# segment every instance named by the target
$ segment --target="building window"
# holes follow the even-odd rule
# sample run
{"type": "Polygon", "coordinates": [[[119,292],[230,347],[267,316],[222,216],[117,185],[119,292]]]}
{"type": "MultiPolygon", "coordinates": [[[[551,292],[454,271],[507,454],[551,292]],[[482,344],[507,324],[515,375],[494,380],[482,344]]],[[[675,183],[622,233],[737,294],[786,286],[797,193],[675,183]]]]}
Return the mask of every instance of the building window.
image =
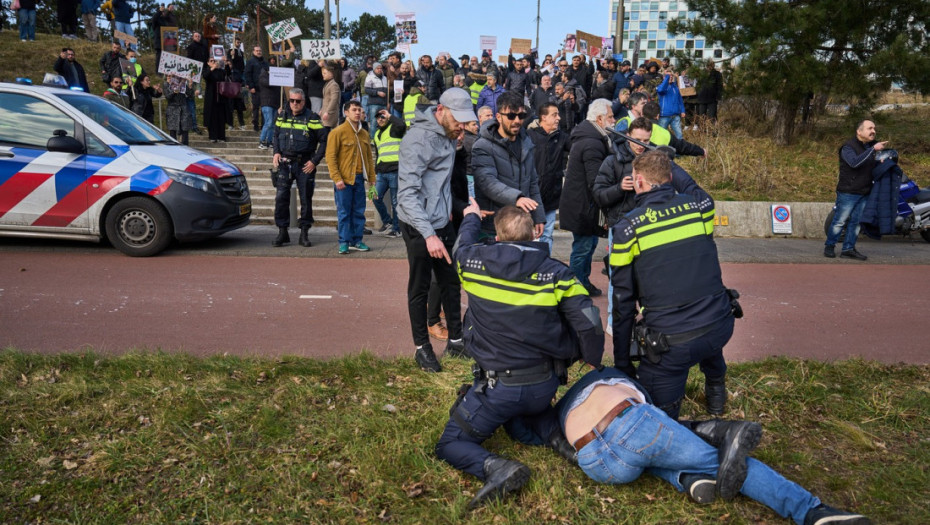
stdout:
{"type": "Polygon", "coordinates": [[[649,22],[645,21],[640,21],[639,24],[640,24],[639,27],[640,30],[644,30],[648,29],[649,22]]]}
{"type": "Polygon", "coordinates": [[[677,40],[676,43],[676,49],[684,49],[685,47],[685,41],[683,40],[677,40]]]}
{"type": "Polygon", "coordinates": [[[703,51],[699,50],[695,50],[697,51],[694,51],[694,58],[697,59],[702,59],[703,57],[703,51]]]}
{"type": "Polygon", "coordinates": [[[665,57],[665,51],[661,50],[657,51],[657,58],[659,58],[660,59],[665,57]]]}
{"type": "Polygon", "coordinates": [[[667,22],[665,21],[659,21],[658,24],[658,29],[661,30],[666,30],[667,28],[667,22]]]}
{"type": "Polygon", "coordinates": [[[647,48],[653,50],[651,49],[656,49],[657,45],[656,46],[657,42],[654,40],[649,40],[647,44],[647,48]]]}
{"type": "Polygon", "coordinates": [[[630,13],[630,19],[636,21],[640,19],[640,12],[638,11],[634,11],[630,13]]]}
{"type": "Polygon", "coordinates": [[[694,40],[687,40],[685,43],[685,49],[693,49],[694,47],[694,40]]]}
{"type": "Polygon", "coordinates": [[[696,40],[695,43],[695,48],[698,49],[703,49],[705,44],[704,40],[696,40]]]}
{"type": "Polygon", "coordinates": [[[666,43],[666,41],[664,40],[658,40],[657,43],[657,48],[661,50],[661,49],[665,49],[666,43]]]}
{"type": "Polygon", "coordinates": [[[722,49],[714,49],[713,53],[713,57],[716,58],[722,58],[723,54],[723,53],[722,49]]]}

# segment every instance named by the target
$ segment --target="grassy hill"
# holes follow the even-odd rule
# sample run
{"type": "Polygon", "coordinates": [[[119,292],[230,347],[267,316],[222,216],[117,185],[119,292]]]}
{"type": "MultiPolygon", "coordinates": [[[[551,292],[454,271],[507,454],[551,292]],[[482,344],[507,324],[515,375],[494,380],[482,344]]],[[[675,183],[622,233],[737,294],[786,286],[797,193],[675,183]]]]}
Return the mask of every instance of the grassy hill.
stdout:
{"type": "MultiPolygon", "coordinates": [[[[729,101],[722,104],[720,124],[714,130],[686,131],[685,139],[702,146],[709,152],[708,159],[684,157],[678,161],[718,200],[804,201],[833,201],[837,172],[837,147],[851,135],[856,120],[854,116],[824,115],[789,146],[777,146],[768,136],[766,122],[752,122],[738,102],[729,101]]],[[[105,89],[100,79],[98,61],[110,46],[105,43],[92,43],[85,40],[66,40],[57,35],[38,34],[35,43],[21,43],[15,31],[0,32],[0,80],[12,80],[19,76],[27,76],[40,83],[45,72],[50,72],[62,46],[75,48],[77,60],[84,66],[92,92],[100,94],[105,89]]],[[[906,173],[922,186],[930,186],[930,129],[926,124],[930,119],[930,105],[878,112],[871,116],[876,122],[879,140],[887,140],[900,154],[900,164],[906,173]]],[[[902,95],[888,95],[884,103],[926,103],[928,98],[902,95]]],[[[142,51],[139,61],[150,75],[155,71],[154,53],[142,51]]]]}

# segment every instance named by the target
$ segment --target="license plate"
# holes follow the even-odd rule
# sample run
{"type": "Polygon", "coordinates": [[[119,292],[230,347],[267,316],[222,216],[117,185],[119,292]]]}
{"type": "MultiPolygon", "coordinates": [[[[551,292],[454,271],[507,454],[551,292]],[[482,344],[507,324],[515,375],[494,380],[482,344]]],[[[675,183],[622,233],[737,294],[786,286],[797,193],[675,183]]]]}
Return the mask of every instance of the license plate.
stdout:
{"type": "Polygon", "coordinates": [[[247,203],[247,204],[240,205],[240,215],[244,215],[250,213],[251,209],[251,203],[247,203]]]}

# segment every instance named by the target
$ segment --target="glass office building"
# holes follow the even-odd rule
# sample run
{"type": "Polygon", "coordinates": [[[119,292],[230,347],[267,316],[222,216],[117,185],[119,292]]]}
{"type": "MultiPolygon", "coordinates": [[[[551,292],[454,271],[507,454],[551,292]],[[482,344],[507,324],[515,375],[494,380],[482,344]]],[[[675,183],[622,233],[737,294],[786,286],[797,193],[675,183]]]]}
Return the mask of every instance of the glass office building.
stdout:
{"type": "MultiPolygon", "coordinates": [[[[690,34],[673,34],[668,31],[668,22],[675,19],[698,19],[698,12],[689,11],[687,1],[664,0],[636,1],[624,0],[624,37],[622,52],[626,58],[630,58],[635,45],[635,35],[640,34],[640,62],[645,58],[663,58],[670,55],[676,50],[689,52],[699,59],[713,58],[718,60],[724,58],[724,52],[712,42],[706,42],[704,38],[690,34]]],[[[610,0],[610,24],[607,32],[613,37],[615,33],[618,1],[610,0]]]]}

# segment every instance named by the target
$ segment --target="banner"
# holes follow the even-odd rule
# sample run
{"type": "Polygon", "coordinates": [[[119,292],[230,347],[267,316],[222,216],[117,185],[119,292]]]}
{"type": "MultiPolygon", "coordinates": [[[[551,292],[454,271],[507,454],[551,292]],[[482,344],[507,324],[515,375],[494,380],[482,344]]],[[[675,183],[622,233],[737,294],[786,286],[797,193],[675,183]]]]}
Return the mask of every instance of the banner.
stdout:
{"type": "Polygon", "coordinates": [[[493,36],[481,35],[479,48],[483,51],[492,51],[497,49],[497,37],[493,36]]]}
{"type": "Polygon", "coordinates": [[[159,64],[158,73],[165,75],[171,74],[190,79],[194,82],[200,82],[203,65],[200,61],[186,58],[172,53],[162,52],[161,59],[159,64]]]}
{"type": "Polygon", "coordinates": [[[511,53],[515,55],[518,54],[523,54],[523,55],[531,53],[532,45],[532,39],[528,39],[512,38],[510,43],[511,53]]]}
{"type": "Polygon", "coordinates": [[[273,44],[276,43],[299,36],[302,34],[302,33],[294,18],[287,19],[264,26],[273,44]]]}
{"type": "Polygon", "coordinates": [[[576,31],[576,35],[578,42],[578,53],[590,56],[595,56],[599,55],[602,43],[602,37],[581,31],[576,31]]]}
{"type": "Polygon", "coordinates": [[[269,85],[273,86],[294,87],[294,81],[295,69],[292,67],[269,67],[269,85]]]}
{"type": "Polygon", "coordinates": [[[226,19],[226,30],[230,32],[236,32],[240,33],[244,32],[244,21],[242,18],[228,17],[226,19]]]}
{"type": "Polygon", "coordinates": [[[138,38],[127,34],[117,30],[114,30],[114,38],[127,42],[127,43],[138,44],[138,38]]]}
{"type": "Polygon", "coordinates": [[[301,58],[307,60],[334,59],[342,57],[339,39],[333,39],[329,40],[323,39],[301,39],[301,46],[302,51],[301,58]]]}
{"type": "Polygon", "coordinates": [[[566,34],[563,50],[567,53],[571,53],[575,52],[576,44],[576,34],[566,34]]]}
{"type": "Polygon", "coordinates": [[[405,13],[395,13],[395,30],[397,43],[417,44],[418,40],[416,24],[415,13],[411,12],[405,13]]]}
{"type": "Polygon", "coordinates": [[[611,58],[613,55],[613,38],[608,38],[604,37],[606,38],[602,38],[602,43],[600,57],[603,58],[611,58]]]}

